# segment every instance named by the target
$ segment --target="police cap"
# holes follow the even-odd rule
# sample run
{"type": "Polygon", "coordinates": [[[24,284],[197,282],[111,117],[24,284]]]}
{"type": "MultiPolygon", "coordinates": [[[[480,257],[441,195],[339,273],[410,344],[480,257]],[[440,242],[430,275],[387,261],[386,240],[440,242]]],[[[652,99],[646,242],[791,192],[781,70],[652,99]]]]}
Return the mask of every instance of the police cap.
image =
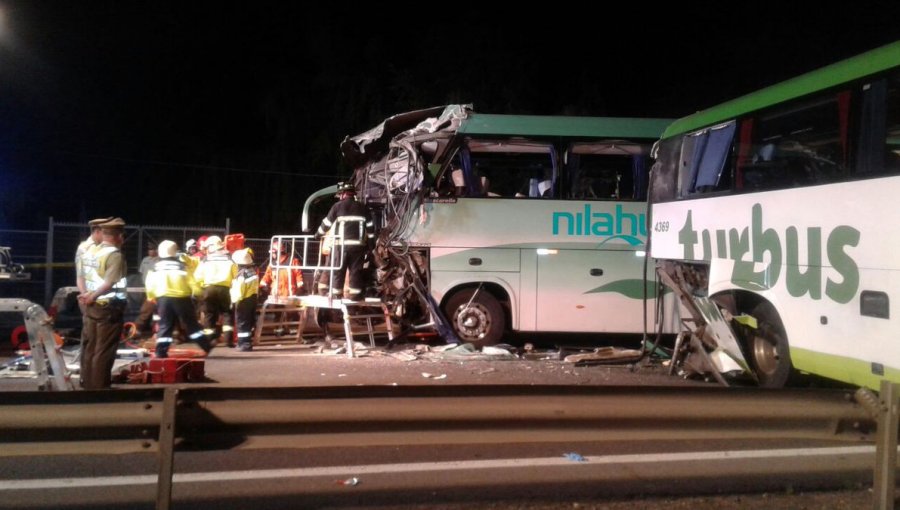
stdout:
{"type": "Polygon", "coordinates": [[[113,234],[120,233],[123,231],[126,224],[122,218],[118,217],[115,217],[110,220],[99,225],[102,229],[104,234],[113,234]]]}
{"type": "Polygon", "coordinates": [[[88,225],[92,227],[92,230],[95,229],[101,228],[101,225],[110,221],[114,219],[113,217],[106,217],[102,218],[98,218],[88,221],[88,225]]]}

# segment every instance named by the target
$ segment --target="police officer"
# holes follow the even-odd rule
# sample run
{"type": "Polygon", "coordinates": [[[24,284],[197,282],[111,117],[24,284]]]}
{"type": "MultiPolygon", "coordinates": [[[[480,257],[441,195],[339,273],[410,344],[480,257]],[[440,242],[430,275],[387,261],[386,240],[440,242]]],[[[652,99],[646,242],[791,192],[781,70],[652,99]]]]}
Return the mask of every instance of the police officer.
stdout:
{"type": "Polygon", "coordinates": [[[81,369],[81,384],[84,389],[102,389],[111,387],[111,372],[123,327],[123,316],[126,305],[126,289],[125,278],[127,271],[126,261],[120,249],[124,242],[124,232],[125,222],[120,217],[101,224],[102,242],[88,250],[82,258],[82,266],[85,282],[85,292],[79,295],[79,301],[85,308],[82,336],[81,369]]]}
{"type": "Polygon", "coordinates": [[[146,282],[147,301],[156,300],[159,326],[155,351],[156,357],[166,358],[173,339],[173,333],[178,320],[184,325],[189,339],[202,347],[207,353],[211,348],[196,317],[194,306],[191,297],[200,293],[200,289],[186,263],[187,256],[178,253],[176,244],[168,239],[159,244],[160,259],[148,274],[146,282]]]}
{"type": "MultiPolygon", "coordinates": [[[[365,206],[356,200],[356,190],[352,183],[338,183],[339,202],[334,204],[322,222],[316,234],[317,239],[322,237],[335,225],[335,246],[332,251],[332,257],[341,257],[341,267],[333,273],[333,278],[330,284],[332,298],[342,298],[346,270],[350,273],[347,299],[357,300],[362,296],[363,286],[363,268],[368,245],[374,240],[372,221],[365,206]],[[364,223],[364,229],[360,228],[360,223],[364,223]],[[339,251],[342,245],[342,257],[339,251]]],[[[320,284],[320,294],[327,287],[320,284]]]]}
{"type": "Polygon", "coordinates": [[[102,242],[102,233],[101,224],[111,221],[113,217],[99,218],[88,221],[91,231],[89,237],[78,245],[75,255],[76,284],[80,293],[86,293],[82,262],[83,257],[87,251],[102,242]]]}

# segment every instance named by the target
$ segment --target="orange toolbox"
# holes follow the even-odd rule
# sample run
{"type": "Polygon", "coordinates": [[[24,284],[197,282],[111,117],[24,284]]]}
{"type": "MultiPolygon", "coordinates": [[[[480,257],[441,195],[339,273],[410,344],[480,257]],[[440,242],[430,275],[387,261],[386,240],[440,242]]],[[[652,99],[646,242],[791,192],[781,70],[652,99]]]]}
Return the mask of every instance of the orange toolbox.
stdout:
{"type": "Polygon", "coordinates": [[[201,382],[205,380],[205,360],[193,358],[152,358],[149,362],[147,370],[147,382],[156,384],[161,383],[176,383],[201,382]]]}

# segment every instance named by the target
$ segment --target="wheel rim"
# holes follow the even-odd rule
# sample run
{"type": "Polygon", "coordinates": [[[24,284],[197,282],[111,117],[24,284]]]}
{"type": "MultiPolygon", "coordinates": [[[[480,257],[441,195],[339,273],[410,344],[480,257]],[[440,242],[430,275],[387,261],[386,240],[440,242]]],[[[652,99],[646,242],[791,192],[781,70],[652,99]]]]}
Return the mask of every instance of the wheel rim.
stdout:
{"type": "Polygon", "coordinates": [[[468,341],[474,341],[483,339],[490,330],[492,322],[491,316],[486,307],[478,303],[473,302],[467,306],[462,304],[456,311],[454,315],[454,322],[459,336],[468,341]]]}
{"type": "Polygon", "coordinates": [[[775,343],[771,340],[765,337],[755,334],[753,344],[753,354],[757,369],[761,372],[770,375],[776,372],[780,359],[775,343]]]}

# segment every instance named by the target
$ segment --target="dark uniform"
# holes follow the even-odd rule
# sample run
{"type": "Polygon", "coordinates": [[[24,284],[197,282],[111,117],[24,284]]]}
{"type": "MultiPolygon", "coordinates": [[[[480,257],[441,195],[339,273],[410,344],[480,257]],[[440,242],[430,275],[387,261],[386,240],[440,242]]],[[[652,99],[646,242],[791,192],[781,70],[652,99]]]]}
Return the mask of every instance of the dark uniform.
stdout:
{"type": "Polygon", "coordinates": [[[334,227],[335,244],[330,257],[341,257],[340,245],[344,246],[340,268],[333,273],[333,278],[329,286],[327,273],[324,280],[320,282],[320,294],[325,294],[330,286],[333,298],[342,298],[346,270],[350,272],[347,298],[355,300],[361,298],[364,284],[363,267],[368,246],[373,239],[373,224],[365,205],[355,200],[355,188],[351,183],[341,184],[337,187],[342,199],[332,206],[328,214],[323,220],[315,236],[320,238],[334,227]],[[359,227],[364,223],[364,229],[359,227]]]}
{"type": "Polygon", "coordinates": [[[86,293],[80,295],[79,299],[85,306],[85,311],[82,335],[81,365],[80,370],[81,384],[84,389],[102,389],[111,387],[111,372],[123,328],[123,318],[126,305],[126,291],[125,276],[127,272],[126,262],[120,248],[124,240],[124,221],[120,218],[116,218],[102,225],[103,241],[86,252],[82,258],[82,268],[85,278],[86,293]]]}

